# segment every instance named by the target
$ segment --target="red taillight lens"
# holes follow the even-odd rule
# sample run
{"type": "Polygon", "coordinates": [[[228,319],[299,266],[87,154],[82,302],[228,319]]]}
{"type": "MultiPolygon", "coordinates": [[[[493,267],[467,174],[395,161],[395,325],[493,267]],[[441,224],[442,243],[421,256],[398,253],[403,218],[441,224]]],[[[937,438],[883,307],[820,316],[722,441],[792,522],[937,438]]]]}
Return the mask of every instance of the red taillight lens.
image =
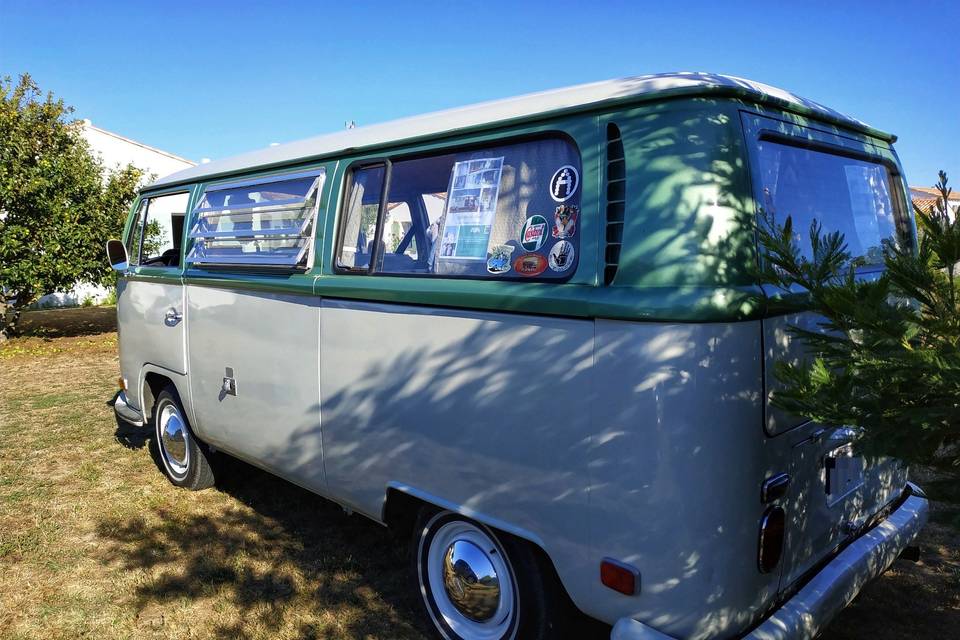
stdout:
{"type": "Polygon", "coordinates": [[[627,595],[634,595],[639,592],[640,582],[639,570],[611,559],[604,559],[601,564],[601,580],[602,584],[614,590],[627,595]]]}
{"type": "Polygon", "coordinates": [[[759,547],[758,562],[759,570],[763,573],[770,573],[777,565],[781,557],[784,543],[785,531],[785,513],[782,507],[777,506],[768,508],[761,521],[759,536],[759,547]]]}

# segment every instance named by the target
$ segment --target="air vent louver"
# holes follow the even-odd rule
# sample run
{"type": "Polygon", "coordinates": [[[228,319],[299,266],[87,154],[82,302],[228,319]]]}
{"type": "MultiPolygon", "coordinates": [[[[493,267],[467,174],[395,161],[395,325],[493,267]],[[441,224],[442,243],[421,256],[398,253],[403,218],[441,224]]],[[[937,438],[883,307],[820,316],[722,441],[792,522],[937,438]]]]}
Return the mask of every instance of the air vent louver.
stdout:
{"type": "Polygon", "coordinates": [[[624,153],[620,129],[614,124],[610,122],[607,126],[607,151],[606,180],[607,184],[606,201],[606,234],[604,284],[609,286],[614,280],[619,264],[623,233],[626,192],[626,177],[624,153]]]}

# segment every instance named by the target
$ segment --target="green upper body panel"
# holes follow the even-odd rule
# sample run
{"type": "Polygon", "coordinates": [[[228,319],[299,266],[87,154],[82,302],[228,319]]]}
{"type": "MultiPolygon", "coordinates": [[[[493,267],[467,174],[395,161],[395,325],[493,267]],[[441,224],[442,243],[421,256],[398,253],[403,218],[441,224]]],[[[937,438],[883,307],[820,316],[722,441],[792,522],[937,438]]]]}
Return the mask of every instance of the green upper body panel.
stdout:
{"type": "MultiPolygon", "coordinates": [[[[186,269],[134,267],[130,275],[139,278],[180,278],[190,284],[404,303],[571,316],[653,321],[732,321],[758,317],[773,310],[753,275],[758,259],[755,232],[756,207],[748,145],[755,128],[750,118],[776,123],[785,136],[811,130],[883,157],[896,174],[902,175],[888,135],[812,108],[793,105],[787,110],[783,99],[745,100],[732,90],[692,94],[664,92],[656,101],[648,95],[585,111],[573,109],[490,128],[477,127],[452,137],[444,135],[357,152],[349,151],[242,174],[251,178],[324,167],[327,175],[319,206],[313,267],[307,272],[275,273],[190,267],[186,269]],[[582,173],[579,267],[567,283],[499,281],[495,279],[459,279],[429,275],[348,275],[334,273],[333,258],[346,176],[357,162],[437,153],[469,145],[490,145],[543,135],[561,135],[570,138],[580,150],[582,173]],[[626,166],[626,191],[622,248],[615,278],[608,286],[603,283],[604,252],[606,247],[606,130],[611,123],[620,129],[626,166]]],[[[170,181],[147,188],[141,197],[190,189],[192,208],[206,185],[228,179],[219,173],[190,183],[170,181]]],[[[189,241],[184,237],[182,254],[189,252],[189,241]]]]}

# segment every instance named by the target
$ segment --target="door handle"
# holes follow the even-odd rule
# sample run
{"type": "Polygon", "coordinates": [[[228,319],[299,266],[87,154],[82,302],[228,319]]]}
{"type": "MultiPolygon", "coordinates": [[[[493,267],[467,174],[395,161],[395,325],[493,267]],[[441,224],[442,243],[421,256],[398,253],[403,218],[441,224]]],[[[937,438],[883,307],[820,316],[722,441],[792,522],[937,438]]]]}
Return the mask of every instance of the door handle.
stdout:
{"type": "Polygon", "coordinates": [[[168,326],[176,326],[183,318],[183,314],[179,312],[174,308],[170,308],[166,313],[164,317],[164,323],[168,326]]]}
{"type": "Polygon", "coordinates": [[[825,428],[819,428],[810,435],[810,436],[794,444],[792,448],[795,448],[808,443],[817,444],[821,442],[829,429],[825,428]]]}

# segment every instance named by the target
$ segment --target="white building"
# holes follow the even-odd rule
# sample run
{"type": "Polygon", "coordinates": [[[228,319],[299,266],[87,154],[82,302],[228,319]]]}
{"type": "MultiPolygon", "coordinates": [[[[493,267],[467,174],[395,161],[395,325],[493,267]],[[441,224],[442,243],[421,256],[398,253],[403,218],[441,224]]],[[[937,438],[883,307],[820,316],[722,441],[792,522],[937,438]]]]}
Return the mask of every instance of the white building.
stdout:
{"type": "MultiPolygon", "coordinates": [[[[112,171],[131,164],[145,172],[144,183],[152,180],[195,165],[196,163],[159,149],[154,148],[95,126],[88,120],[84,120],[79,123],[82,128],[81,134],[88,144],[92,153],[99,157],[106,171],[112,171]]],[[[65,293],[55,293],[40,297],[35,306],[48,307],[77,305],[89,300],[99,304],[109,295],[109,290],[94,285],[82,284],[65,293]]]]}
{"type": "Polygon", "coordinates": [[[100,158],[106,170],[113,170],[131,164],[144,171],[148,178],[151,174],[156,178],[162,177],[177,171],[194,166],[196,163],[167,152],[124,137],[112,132],[94,126],[90,120],[82,120],[82,135],[89,145],[92,152],[100,158]]]}

